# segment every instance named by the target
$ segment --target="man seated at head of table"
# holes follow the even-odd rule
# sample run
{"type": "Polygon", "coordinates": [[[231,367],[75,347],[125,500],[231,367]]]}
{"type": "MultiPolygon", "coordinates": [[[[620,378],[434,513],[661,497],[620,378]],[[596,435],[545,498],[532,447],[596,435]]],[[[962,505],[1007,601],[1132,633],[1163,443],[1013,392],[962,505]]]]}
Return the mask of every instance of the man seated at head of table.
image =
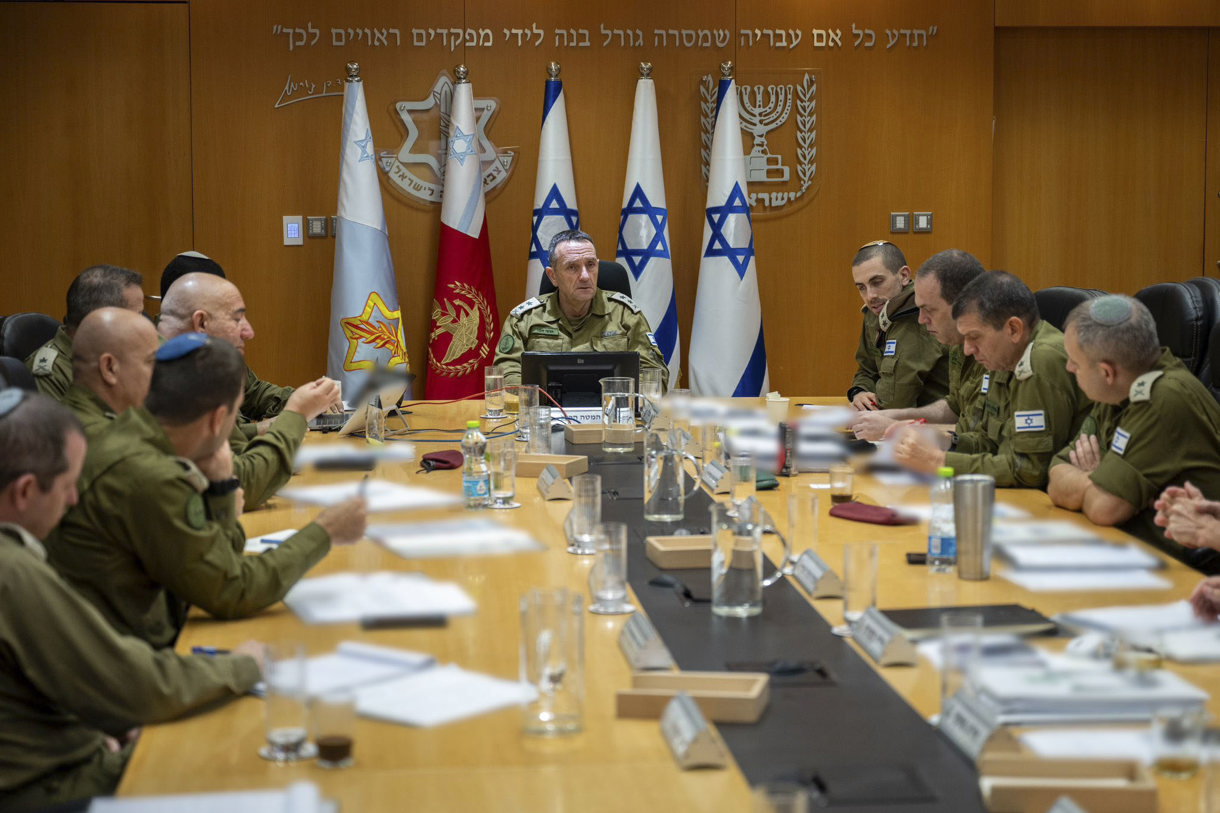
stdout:
{"type": "Polygon", "coordinates": [[[129,408],[142,405],[147,394],[159,341],[155,326],[143,315],[120,308],[104,307],[92,312],[82,320],[74,338],[72,363],[74,380],[62,398],[62,403],[74,412],[83,425],[87,438],[92,439],[118,415],[129,408]]]}
{"type": "Polygon", "coordinates": [[[1077,437],[1054,457],[1049,474],[1048,494],[1057,506],[1081,512],[1095,524],[1122,528],[1205,572],[1217,572],[1220,559],[1214,551],[1193,551],[1165,538],[1154,523],[1154,500],[1166,486],[1181,486],[1188,480],[1207,493],[1220,494],[1220,406],[1206,388],[1166,347],[1160,346],[1154,317],[1142,303],[1128,296],[1108,295],[1077,305],[1065,321],[1065,344],[1069,367],[1085,394],[1095,402],[1077,437]]]}
{"type": "Polygon", "coordinates": [[[96,265],[81,271],[69,286],[66,297],[66,312],[63,325],[59,327],[53,338],[25,359],[26,366],[30,368],[40,393],[61,401],[73,380],[73,342],[78,328],[88,314],[101,307],[119,307],[140,315],[143,311],[142,276],[137,272],[111,265],[96,265]]]}
{"type": "Polygon", "coordinates": [[[667,386],[668,369],[646,318],[639,305],[624,293],[603,291],[597,287],[599,260],[592,238],[578,228],[558,233],[551,241],[546,275],[556,288],[554,292],[529,298],[511,311],[503,326],[494,362],[503,372],[505,385],[521,384],[521,354],[526,351],[633,351],[638,352],[640,367],[660,369],[663,389],[667,386]]]}
{"type": "MultiPolygon", "coordinates": [[[[230,437],[235,471],[244,489],[246,510],[260,506],[291,477],[294,456],[303,440],[309,421],[340,400],[339,384],[324,377],[294,389],[265,385],[246,367],[244,374],[244,397],[257,399],[252,403],[243,400],[242,413],[252,421],[261,421],[274,414],[268,428],[254,436],[235,427],[230,437]]],[[[245,342],[253,338],[254,332],[246,315],[246,307],[239,289],[226,279],[213,273],[195,272],[186,274],[172,283],[163,301],[158,330],[162,337],[168,339],[194,332],[225,340],[244,356],[245,342]]]]}
{"type": "Polygon", "coordinates": [[[273,550],[258,556],[244,556],[245,535],[238,519],[237,486],[228,439],[242,400],[245,366],[240,354],[225,341],[193,332],[170,340],[159,349],[145,406],[125,410],[90,446],[80,481],[80,498],[46,540],[50,563],[121,632],[138,636],[158,648],[172,646],[184,622],[187,607],[192,604],[221,619],[250,616],[276,601],[335,545],[355,543],[363,534],[366,518],[364,500],[356,498],[330,508],[273,550]]]}
{"type": "Polygon", "coordinates": [[[915,305],[920,309],[918,321],[930,336],[949,348],[949,390],[946,397],[921,407],[859,411],[850,426],[858,438],[874,441],[880,440],[902,422],[922,421],[931,424],[955,424],[958,433],[973,431],[979,423],[985,371],[980,364],[963,352],[961,335],[957,331],[952,315],[952,306],[962,289],[986,270],[974,256],[965,251],[950,249],[934,254],[917,270],[913,285],[915,305]]]}
{"type": "Polygon", "coordinates": [[[846,395],[856,410],[903,409],[927,405],[942,399],[948,391],[950,378],[948,349],[928,333],[920,323],[908,266],[900,249],[889,241],[876,241],[862,246],[853,257],[851,271],[855,286],[864,303],[861,309],[863,321],[856,357],[858,368],[846,395]]]}
{"type": "Polygon", "coordinates": [[[989,381],[977,430],[949,435],[946,450],[933,435],[911,427],[905,430],[895,449],[895,458],[902,464],[919,471],[933,472],[942,466],[952,467],[957,474],[980,473],[993,475],[999,487],[1045,488],[1050,460],[1077,432],[1091,405],[1067,370],[1062,332],[1041,319],[1033,293],[1020,279],[1001,270],[982,274],[963,289],[952,307],[957,330],[963,337],[963,350],[989,371],[989,381]]]}
{"type": "Polygon", "coordinates": [[[97,611],[47,565],[41,540],[76,499],[76,484],[88,446],[80,425],[68,409],[45,397],[7,388],[0,391],[0,590],[0,774],[0,810],[31,810],[114,792],[131,752],[132,727],[169,720],[211,703],[246,693],[261,677],[262,646],[251,641],[236,648],[231,656],[180,656],[169,650],[156,650],[140,639],[117,633],[97,611]]]}

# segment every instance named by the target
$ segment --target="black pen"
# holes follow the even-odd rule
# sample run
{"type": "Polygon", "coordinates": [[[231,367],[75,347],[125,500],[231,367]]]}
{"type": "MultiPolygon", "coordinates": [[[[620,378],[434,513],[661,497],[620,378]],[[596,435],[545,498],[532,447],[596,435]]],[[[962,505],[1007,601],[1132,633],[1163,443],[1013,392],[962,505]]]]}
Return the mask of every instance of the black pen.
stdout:
{"type": "Polygon", "coordinates": [[[205,655],[210,656],[231,654],[231,650],[207,646],[193,646],[190,653],[197,655],[205,655]]]}

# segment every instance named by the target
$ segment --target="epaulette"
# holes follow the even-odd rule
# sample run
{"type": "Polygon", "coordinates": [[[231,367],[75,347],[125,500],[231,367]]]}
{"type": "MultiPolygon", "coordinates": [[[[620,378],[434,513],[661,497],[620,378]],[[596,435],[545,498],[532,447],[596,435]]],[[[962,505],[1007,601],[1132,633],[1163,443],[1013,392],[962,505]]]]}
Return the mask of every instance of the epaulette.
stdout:
{"type": "Polygon", "coordinates": [[[174,459],[182,468],[182,476],[197,492],[202,493],[208,488],[209,484],[208,479],[193,461],[182,457],[175,457],[174,459]]]}
{"type": "Polygon", "coordinates": [[[639,313],[641,308],[631,297],[621,292],[617,291],[609,294],[608,298],[622,304],[628,308],[634,313],[639,313]]]}
{"type": "Polygon", "coordinates": [[[46,376],[50,375],[54,372],[53,367],[55,361],[59,353],[58,349],[52,346],[44,346],[37,351],[32,369],[33,376],[46,376]]]}
{"type": "Polygon", "coordinates": [[[514,308],[510,313],[513,318],[517,317],[544,304],[538,297],[531,297],[514,308]]]}
{"type": "Polygon", "coordinates": [[[1142,402],[1150,400],[1154,382],[1165,373],[1163,370],[1152,370],[1136,378],[1131,385],[1129,392],[1129,399],[1133,402],[1142,402]]]}

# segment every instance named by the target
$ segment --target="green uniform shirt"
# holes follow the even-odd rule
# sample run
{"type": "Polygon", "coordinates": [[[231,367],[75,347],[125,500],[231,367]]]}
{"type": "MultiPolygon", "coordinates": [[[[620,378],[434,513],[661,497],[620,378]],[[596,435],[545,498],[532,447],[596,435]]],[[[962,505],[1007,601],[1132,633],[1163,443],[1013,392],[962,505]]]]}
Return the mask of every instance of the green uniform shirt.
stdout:
{"type": "Polygon", "coordinates": [[[1181,485],[1188,480],[1210,497],[1220,494],[1220,406],[1198,379],[1164,347],[1153,369],[1133,381],[1128,398],[1119,404],[1095,403],[1079,433],[1056,456],[1052,464],[1070,463],[1069,455],[1079,434],[1096,434],[1101,453],[1100,465],[1089,476],[1094,484],[1133,505],[1138,511],[1126,530],[1180,557],[1189,549],[1164,538],[1163,530],[1154,525],[1152,503],[1168,485],[1181,485]]]}
{"type": "Polygon", "coordinates": [[[110,406],[94,393],[77,383],[72,382],[62,398],[62,403],[74,412],[84,427],[86,438],[92,441],[98,433],[105,429],[116,416],[110,406]]]}
{"type": "Polygon", "coordinates": [[[962,347],[958,345],[950,348],[950,388],[945,401],[957,416],[956,431],[960,433],[976,431],[981,420],[983,400],[989,386],[990,376],[985,368],[972,357],[964,354],[962,347]]]}
{"type": "Polygon", "coordinates": [[[74,379],[72,363],[73,358],[72,341],[67,335],[65,326],[60,325],[53,338],[29,356],[25,361],[26,366],[30,368],[39,392],[56,400],[61,400],[74,379]]]}
{"type": "Polygon", "coordinates": [[[1031,341],[1013,371],[990,372],[987,392],[983,399],[981,420],[977,431],[959,434],[956,449],[947,453],[944,465],[953,467],[956,473],[983,473],[995,476],[996,485],[1045,489],[1051,459],[1077,432],[1092,403],[1079,391],[1074,376],[1067,372],[1062,332],[1043,319],[1034,330],[1031,341]]]}
{"type": "Polygon", "coordinates": [[[281,387],[260,380],[247,365],[244,400],[241,409],[242,415],[250,421],[257,422],[280,414],[295,388],[281,387]]]}
{"type": "Polygon", "coordinates": [[[525,301],[512,310],[504,323],[494,362],[503,369],[505,385],[521,384],[521,354],[526,351],[636,351],[639,355],[641,369],[652,368],[661,370],[662,387],[668,380],[668,368],[653,338],[647,320],[639,306],[627,296],[619,292],[608,293],[598,288],[591,302],[589,311],[581,320],[571,321],[562,313],[557,292],[548,293],[525,301]]]}
{"type": "MultiPolygon", "coordinates": [[[[103,732],[119,734],[132,727],[173,719],[192,709],[248,691],[261,678],[255,661],[246,656],[184,657],[169,651],[156,651],[138,639],[118,634],[103,617],[43,561],[45,555],[39,542],[16,525],[0,524],[0,810],[24,806],[10,792],[25,785],[20,799],[54,801],[54,789],[30,788],[53,770],[87,764],[102,747],[103,732]]],[[[87,780],[74,785],[89,787],[87,780]]]]}
{"type": "Polygon", "coordinates": [[[909,283],[899,294],[889,300],[880,313],[875,315],[867,307],[861,308],[864,316],[859,346],[856,355],[858,370],[849,389],[849,400],[859,389],[877,394],[878,407],[884,409],[901,409],[927,405],[945,397],[950,388],[949,348],[937,341],[918,322],[918,309],[914,303],[914,287],[909,283]]]}
{"type": "Polygon", "coordinates": [[[192,462],[177,457],[163,430],[145,408],[126,409],[89,447],[79,485],[79,499],[46,541],[50,563],[121,632],[132,634],[159,648],[172,645],[184,621],[187,604],[196,605],[218,618],[246,617],[281,599],[290,587],[329,551],[329,536],[313,522],[273,551],[257,556],[243,556],[245,536],[234,515],[234,497],[206,495],[207,480],[192,462]]]}
{"type": "Polygon", "coordinates": [[[294,459],[306,433],[307,424],[301,413],[283,412],[275,418],[267,432],[250,438],[236,425],[228,440],[233,454],[234,475],[239,478],[245,496],[244,503],[245,510],[253,510],[267,501],[292,475],[294,459]]]}

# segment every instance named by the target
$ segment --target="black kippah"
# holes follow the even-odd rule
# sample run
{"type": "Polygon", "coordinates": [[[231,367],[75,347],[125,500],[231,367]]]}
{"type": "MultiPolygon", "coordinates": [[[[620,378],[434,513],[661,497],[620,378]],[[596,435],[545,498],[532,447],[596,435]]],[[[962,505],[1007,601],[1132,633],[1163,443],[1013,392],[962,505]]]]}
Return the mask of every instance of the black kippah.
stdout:
{"type": "Polygon", "coordinates": [[[171,285],[182,276],[192,273],[207,273],[226,278],[223,268],[214,260],[198,252],[191,251],[179,254],[168,263],[163,272],[160,282],[160,292],[163,300],[171,285]]]}

